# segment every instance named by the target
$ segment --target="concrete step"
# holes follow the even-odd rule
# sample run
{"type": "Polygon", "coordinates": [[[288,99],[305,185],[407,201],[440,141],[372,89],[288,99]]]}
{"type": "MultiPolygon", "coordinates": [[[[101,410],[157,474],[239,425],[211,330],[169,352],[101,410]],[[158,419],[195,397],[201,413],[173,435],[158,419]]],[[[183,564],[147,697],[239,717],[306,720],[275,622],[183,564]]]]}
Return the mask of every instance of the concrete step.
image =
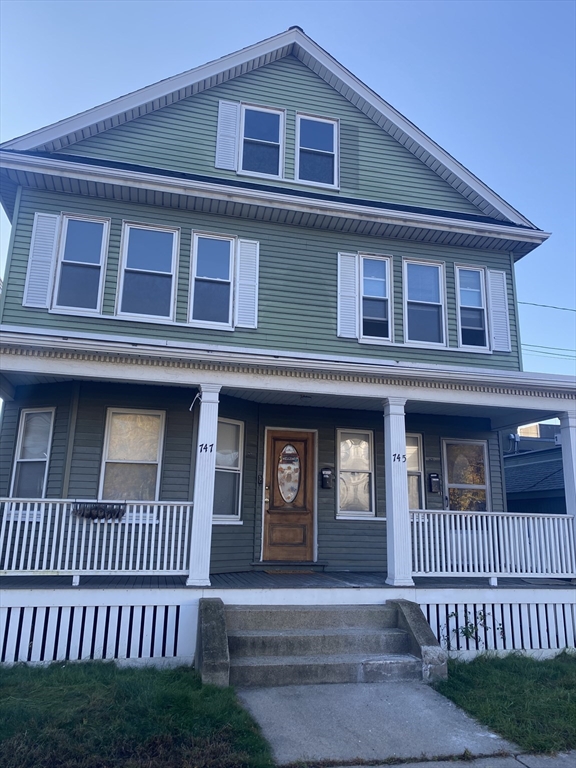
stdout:
{"type": "Polygon", "coordinates": [[[274,656],[238,657],[230,660],[230,684],[237,686],[265,687],[291,685],[338,683],[375,683],[393,681],[422,680],[422,665],[420,660],[408,654],[381,654],[377,655],[357,654],[337,654],[313,656],[274,656]]]}
{"type": "Polygon", "coordinates": [[[409,649],[409,639],[407,633],[399,629],[391,628],[378,629],[354,628],[346,628],[263,630],[233,630],[228,632],[228,643],[231,657],[264,656],[317,656],[321,654],[363,653],[368,654],[398,654],[407,653],[409,649]]]}
{"type": "Polygon", "coordinates": [[[384,605],[349,605],[345,606],[225,606],[226,625],[229,632],[239,630],[327,629],[334,628],[353,628],[380,629],[396,627],[397,617],[397,609],[384,605]]]}

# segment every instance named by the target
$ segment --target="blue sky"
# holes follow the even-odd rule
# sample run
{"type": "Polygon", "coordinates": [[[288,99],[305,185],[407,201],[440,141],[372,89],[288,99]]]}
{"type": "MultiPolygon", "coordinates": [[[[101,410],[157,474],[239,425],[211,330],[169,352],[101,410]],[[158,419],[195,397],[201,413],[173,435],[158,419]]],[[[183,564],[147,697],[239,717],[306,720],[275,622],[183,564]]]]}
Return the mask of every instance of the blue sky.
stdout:
{"type": "MultiPolygon", "coordinates": [[[[573,351],[576,346],[576,312],[531,305],[535,303],[576,309],[575,230],[576,191],[575,98],[576,3],[571,0],[373,0],[300,2],[276,0],[266,2],[163,0],[0,0],[0,82],[0,136],[3,141],[51,123],[266,38],[296,24],[347,67],[539,227],[554,234],[549,241],[518,263],[516,279],[520,308],[525,370],[570,374],[576,373],[573,351]]],[[[3,266],[8,245],[9,225],[2,213],[0,252],[3,266]]]]}

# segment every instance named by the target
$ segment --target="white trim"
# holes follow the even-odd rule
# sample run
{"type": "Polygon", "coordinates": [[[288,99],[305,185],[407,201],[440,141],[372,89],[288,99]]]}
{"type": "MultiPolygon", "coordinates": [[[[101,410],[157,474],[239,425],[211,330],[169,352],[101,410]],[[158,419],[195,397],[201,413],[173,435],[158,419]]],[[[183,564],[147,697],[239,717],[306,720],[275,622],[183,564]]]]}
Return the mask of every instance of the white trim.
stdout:
{"type": "Polygon", "coordinates": [[[133,503],[144,503],[155,502],[159,500],[160,487],[165,431],[165,422],[166,412],[162,410],[158,410],[134,408],[107,407],[104,442],[102,453],[98,494],[98,499],[108,502],[108,499],[103,499],[103,492],[104,486],[106,465],[108,461],[108,454],[111,429],[112,416],[117,413],[135,414],[144,415],[154,415],[160,417],[159,436],[156,462],[147,461],[109,460],[114,463],[139,464],[147,464],[156,463],[157,467],[155,495],[154,499],[143,499],[133,503]]]}
{"type": "MultiPolygon", "coordinates": [[[[241,102],[240,129],[238,144],[238,151],[237,174],[239,175],[260,178],[275,179],[282,180],[284,177],[284,166],[286,111],[279,108],[264,106],[241,102]],[[246,110],[273,113],[279,115],[279,143],[278,174],[270,174],[247,170],[243,168],[244,143],[246,139],[244,134],[245,122],[245,114],[246,110]]],[[[268,142],[248,138],[260,144],[268,144],[272,146],[276,146],[276,142],[268,142]]]]}
{"type": "Polygon", "coordinates": [[[492,352],[490,345],[491,335],[491,326],[489,320],[488,303],[488,299],[486,287],[486,269],[483,267],[470,266],[454,263],[455,279],[456,301],[456,308],[458,335],[458,348],[468,351],[487,352],[492,352]],[[474,309],[482,309],[484,313],[484,321],[485,345],[465,345],[462,341],[462,335],[461,312],[462,306],[474,309]],[[461,304],[460,289],[460,270],[475,271],[480,273],[480,283],[482,303],[482,307],[469,307],[461,304]]]}
{"type": "Polygon", "coordinates": [[[336,502],[335,519],[344,519],[372,520],[377,517],[377,506],[375,477],[374,430],[369,429],[351,428],[336,428],[336,435],[335,455],[336,461],[336,502]],[[341,470],[340,463],[340,455],[341,439],[342,433],[352,433],[360,435],[368,435],[369,451],[369,466],[371,505],[372,509],[369,512],[348,510],[341,512],[340,503],[340,475],[341,471],[348,472],[356,470],[341,470]]]}
{"type": "Polygon", "coordinates": [[[437,349],[444,348],[449,348],[449,343],[447,331],[447,309],[445,275],[445,262],[405,257],[403,257],[403,306],[404,342],[409,344],[414,347],[437,349]],[[422,341],[410,339],[408,335],[409,330],[408,321],[408,303],[420,303],[426,305],[441,306],[442,329],[443,341],[441,342],[422,341]],[[408,270],[408,264],[413,264],[437,268],[439,275],[438,281],[440,302],[423,302],[409,299],[408,270]]]}
{"type": "Polygon", "coordinates": [[[113,184],[170,193],[187,195],[196,193],[230,203],[234,202],[268,206],[275,204],[285,209],[324,215],[342,216],[367,221],[441,231],[447,231],[481,237],[490,237],[539,245],[550,237],[550,233],[534,229],[525,229],[496,224],[400,211],[386,210],[367,206],[308,198],[303,199],[295,195],[283,194],[261,190],[241,189],[227,185],[184,179],[176,179],[156,174],[149,174],[27,155],[20,155],[0,151],[0,159],[2,166],[8,169],[28,171],[98,183],[113,184]]]}
{"type": "Polygon", "coordinates": [[[492,500],[490,478],[490,456],[488,448],[488,440],[483,440],[451,438],[441,438],[442,442],[442,463],[444,494],[444,509],[450,510],[449,493],[450,488],[476,490],[485,490],[486,494],[486,512],[492,512],[492,500]],[[447,444],[467,444],[482,445],[484,453],[485,484],[474,485],[460,484],[449,483],[448,473],[447,444]]]}
{"type": "MultiPolygon", "coordinates": [[[[338,190],[340,187],[340,164],[339,160],[340,152],[340,123],[339,119],[322,117],[302,112],[296,112],[296,119],[295,148],[294,171],[294,182],[310,186],[338,190]],[[331,183],[313,181],[299,178],[300,167],[300,151],[302,148],[300,145],[300,125],[301,119],[306,119],[312,121],[327,123],[333,125],[333,143],[334,149],[332,153],[326,152],[320,152],[323,154],[332,154],[334,158],[333,175],[333,182],[331,183]]],[[[309,148],[304,148],[310,151],[316,151],[309,148]]]]}
{"type": "Polygon", "coordinates": [[[141,322],[155,322],[159,319],[170,322],[175,319],[175,299],[177,295],[177,286],[179,271],[180,228],[153,224],[148,224],[124,220],[122,226],[119,267],[119,274],[117,282],[117,292],[115,314],[118,318],[128,318],[135,319],[141,322]],[[133,271],[143,274],[157,274],[163,276],[170,276],[171,280],[170,316],[160,316],[123,312],[121,308],[123,298],[124,278],[127,270],[133,271]],[[172,269],[171,273],[131,268],[127,267],[129,240],[129,233],[131,229],[136,229],[168,232],[172,234],[172,269]]]}
{"type": "Polygon", "coordinates": [[[238,238],[236,236],[193,230],[191,245],[191,264],[189,296],[188,326],[229,331],[234,330],[234,302],[236,278],[236,254],[238,238]],[[197,244],[200,237],[207,239],[225,240],[230,243],[229,281],[208,279],[213,282],[229,283],[229,303],[228,322],[224,323],[193,319],[194,303],[194,291],[196,279],[197,255],[197,244]]]}
{"type": "Polygon", "coordinates": [[[37,408],[24,408],[20,410],[19,418],[17,442],[14,454],[14,461],[12,469],[12,477],[10,487],[10,496],[13,497],[14,487],[16,481],[17,469],[18,463],[22,461],[29,463],[41,460],[24,460],[19,458],[20,452],[22,447],[23,431],[25,420],[25,415],[29,413],[51,413],[51,418],[47,444],[47,451],[42,492],[42,498],[45,498],[49,468],[52,450],[52,443],[55,420],[56,407],[39,407],[37,408]]]}
{"type": "Polygon", "coordinates": [[[107,218],[81,214],[71,214],[62,212],[59,242],[57,256],[57,265],[52,294],[50,312],[55,310],[66,314],[98,316],[102,313],[102,302],[106,275],[111,219],[107,218]],[[69,220],[86,221],[90,223],[96,223],[103,224],[100,258],[98,265],[81,262],[65,262],[83,266],[99,267],[100,273],[97,301],[94,309],[56,304],[59,290],[61,273],[65,251],[69,220]]]}
{"type": "Polygon", "coordinates": [[[358,321],[359,341],[364,343],[389,344],[394,344],[394,324],[393,297],[394,293],[393,274],[392,256],[359,252],[358,307],[359,317],[358,321]],[[385,298],[387,303],[387,319],[389,332],[387,337],[372,337],[363,335],[363,324],[364,320],[363,311],[364,285],[364,260],[367,259],[383,261],[386,265],[386,277],[385,281],[387,294],[385,298]]]}
{"type": "MultiPolygon", "coordinates": [[[[218,423],[226,423],[235,425],[239,427],[239,440],[238,449],[239,453],[238,468],[219,467],[216,458],[215,473],[221,471],[225,471],[239,475],[238,492],[238,496],[236,505],[237,513],[234,515],[219,515],[213,514],[212,519],[213,523],[221,523],[225,524],[240,523],[242,515],[242,502],[244,471],[243,467],[244,459],[244,437],[245,425],[243,421],[222,417],[218,417],[218,423]]],[[[216,443],[216,457],[218,447],[216,443]]]]}
{"type": "Polygon", "coordinates": [[[260,541],[260,561],[263,562],[264,539],[265,498],[266,492],[267,450],[268,441],[267,441],[269,431],[308,433],[313,435],[313,468],[314,478],[312,478],[313,498],[313,562],[316,562],[318,558],[318,493],[317,482],[313,481],[318,475],[318,429],[312,429],[292,427],[282,427],[266,426],[264,432],[264,451],[262,475],[263,479],[261,504],[260,541]]]}
{"type": "MultiPolygon", "coordinates": [[[[384,118],[397,127],[409,147],[415,143],[431,156],[429,165],[434,165],[433,159],[441,164],[447,171],[463,181],[465,185],[511,221],[531,227],[535,226],[390,105],[371,90],[299,29],[292,29],[204,65],[156,83],[72,117],[6,142],[2,146],[8,149],[29,150],[97,124],[110,120],[118,115],[155,101],[257,59],[267,61],[269,55],[286,47],[296,45],[293,51],[301,61],[308,55],[337,78],[384,118]]],[[[413,153],[419,155],[418,149],[412,148],[413,153]]]]}

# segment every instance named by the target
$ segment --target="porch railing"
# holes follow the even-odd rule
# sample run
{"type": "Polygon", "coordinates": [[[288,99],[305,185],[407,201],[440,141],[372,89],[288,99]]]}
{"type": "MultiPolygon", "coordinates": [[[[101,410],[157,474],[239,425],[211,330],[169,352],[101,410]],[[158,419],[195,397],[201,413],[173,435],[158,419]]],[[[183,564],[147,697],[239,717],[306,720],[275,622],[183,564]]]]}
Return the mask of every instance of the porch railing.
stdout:
{"type": "Polygon", "coordinates": [[[413,572],[417,576],[477,575],[490,577],[507,576],[556,577],[576,577],[576,555],[574,517],[569,515],[441,511],[411,511],[413,572]]]}
{"type": "Polygon", "coordinates": [[[175,502],[126,502],[126,512],[121,519],[87,519],[74,513],[76,502],[68,500],[16,500],[0,499],[1,520],[0,533],[0,575],[72,575],[76,584],[81,575],[129,574],[162,575],[188,573],[189,565],[191,516],[192,503],[175,502]]]}

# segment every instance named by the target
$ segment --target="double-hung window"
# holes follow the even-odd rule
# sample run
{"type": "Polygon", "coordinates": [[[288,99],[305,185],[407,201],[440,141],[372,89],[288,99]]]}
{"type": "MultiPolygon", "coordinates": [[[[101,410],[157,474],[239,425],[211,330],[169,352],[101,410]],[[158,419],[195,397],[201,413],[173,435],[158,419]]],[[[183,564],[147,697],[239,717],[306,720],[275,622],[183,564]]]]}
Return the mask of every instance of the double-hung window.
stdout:
{"type": "Polygon", "coordinates": [[[361,299],[361,338],[370,338],[391,340],[390,328],[390,312],[389,285],[390,259],[379,257],[360,256],[362,294],[361,299]]]}
{"type": "Polygon", "coordinates": [[[45,494],[50,454],[55,408],[48,409],[26,409],[21,412],[17,444],[15,454],[16,458],[12,483],[11,495],[15,498],[26,498],[33,499],[44,498],[45,494]]]}
{"type": "Polygon", "coordinates": [[[488,345],[484,272],[482,269],[476,269],[456,267],[459,307],[459,321],[460,345],[487,349],[488,345]]]}
{"type": "Polygon", "coordinates": [[[407,342],[441,345],[445,345],[443,268],[441,264],[405,261],[405,288],[406,302],[405,325],[405,338],[407,342]]]}
{"type": "Polygon", "coordinates": [[[118,408],[108,410],[100,486],[100,498],[107,500],[151,501],[158,499],[158,491],[164,430],[165,413],[161,411],[139,411],[118,408]]]}
{"type": "Polygon", "coordinates": [[[122,272],[120,290],[119,315],[146,316],[157,318],[173,319],[175,287],[177,268],[178,230],[169,228],[153,227],[134,224],[125,224],[123,239],[122,272]]]}
{"type": "Polygon", "coordinates": [[[408,478],[409,510],[419,510],[424,508],[423,500],[424,496],[423,491],[423,462],[421,434],[406,434],[406,441],[407,471],[408,478]]]}
{"type": "Polygon", "coordinates": [[[371,517],[375,516],[374,489],[373,437],[372,431],[348,430],[337,430],[338,467],[338,515],[342,517],[371,517]]]}
{"type": "Polygon", "coordinates": [[[231,329],[233,321],[233,287],[235,239],[211,235],[195,234],[193,246],[193,271],[191,309],[191,323],[231,329]]]}
{"type": "Polygon", "coordinates": [[[245,105],[242,105],[241,130],[240,162],[239,167],[242,172],[258,175],[280,177],[282,173],[284,120],[284,111],[245,105]]]}
{"type": "Polygon", "coordinates": [[[105,220],[96,220],[63,215],[56,285],[54,294],[53,307],[60,309],[80,309],[90,312],[99,312],[100,308],[109,222],[105,220]]]}
{"type": "Polygon", "coordinates": [[[330,186],[337,186],[338,182],[338,139],[337,122],[333,120],[310,117],[305,115],[297,115],[297,139],[296,180],[330,186]]]}
{"type": "Polygon", "coordinates": [[[227,419],[219,419],[217,437],[215,482],[213,512],[214,518],[225,520],[240,519],[240,503],[243,451],[243,423],[227,419]]]}

